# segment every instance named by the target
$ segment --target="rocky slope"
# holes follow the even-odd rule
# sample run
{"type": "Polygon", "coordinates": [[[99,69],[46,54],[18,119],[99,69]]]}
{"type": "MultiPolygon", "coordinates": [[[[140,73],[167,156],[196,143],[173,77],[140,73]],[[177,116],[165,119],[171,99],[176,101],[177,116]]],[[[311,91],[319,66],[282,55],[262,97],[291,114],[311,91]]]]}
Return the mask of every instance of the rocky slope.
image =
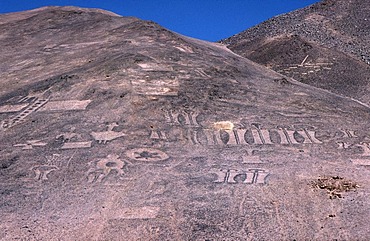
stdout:
{"type": "Polygon", "coordinates": [[[368,105],[370,104],[370,55],[370,18],[368,14],[370,7],[368,1],[354,0],[325,0],[302,9],[275,17],[265,22],[222,41],[233,51],[258,63],[262,64],[283,74],[294,78],[302,82],[362,101],[368,105]]]}
{"type": "Polygon", "coordinates": [[[120,16],[99,10],[58,7],[49,7],[26,12],[0,15],[0,70],[0,213],[0,240],[194,240],[369,239],[370,191],[369,181],[370,151],[370,109],[363,104],[295,81],[237,55],[223,46],[178,35],[154,23],[120,16]]]}

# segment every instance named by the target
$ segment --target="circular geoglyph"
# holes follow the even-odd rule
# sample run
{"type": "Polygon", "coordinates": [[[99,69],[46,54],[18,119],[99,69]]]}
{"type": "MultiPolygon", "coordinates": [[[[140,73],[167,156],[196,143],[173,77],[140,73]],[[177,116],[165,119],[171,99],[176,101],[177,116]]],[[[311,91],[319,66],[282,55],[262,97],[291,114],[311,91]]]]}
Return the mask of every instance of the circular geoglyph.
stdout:
{"type": "Polygon", "coordinates": [[[127,156],[131,159],[139,161],[150,161],[148,162],[162,161],[168,159],[169,157],[167,154],[162,151],[156,149],[148,148],[133,148],[135,149],[128,150],[126,153],[127,156]]]}

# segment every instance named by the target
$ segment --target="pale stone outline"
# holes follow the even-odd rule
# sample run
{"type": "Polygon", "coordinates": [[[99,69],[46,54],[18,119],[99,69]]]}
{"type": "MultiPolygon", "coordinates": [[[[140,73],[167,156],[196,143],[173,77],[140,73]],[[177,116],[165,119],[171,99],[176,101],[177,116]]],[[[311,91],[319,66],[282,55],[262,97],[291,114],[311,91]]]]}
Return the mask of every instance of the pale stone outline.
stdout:
{"type": "Polygon", "coordinates": [[[22,150],[30,150],[34,148],[32,147],[42,147],[47,145],[49,143],[45,143],[40,140],[28,140],[30,141],[26,141],[26,143],[22,144],[16,144],[12,146],[17,147],[22,147],[22,150]]]}
{"type": "Polygon", "coordinates": [[[356,138],[358,137],[355,132],[354,130],[350,130],[344,129],[346,130],[340,129],[339,131],[345,135],[342,137],[349,138],[356,138]]]}
{"type": "Polygon", "coordinates": [[[165,132],[160,130],[150,130],[150,139],[157,140],[162,140],[166,141],[167,140],[167,136],[165,132]]]}
{"type": "Polygon", "coordinates": [[[196,110],[196,111],[189,112],[181,111],[175,111],[169,110],[165,112],[165,117],[168,123],[172,124],[173,125],[177,125],[190,126],[199,127],[200,125],[198,122],[197,118],[200,114],[200,112],[196,110]]]}
{"type": "Polygon", "coordinates": [[[120,209],[115,211],[114,218],[115,219],[153,219],[157,217],[159,213],[161,207],[157,207],[145,206],[143,207],[133,207],[120,209]]]}
{"type": "Polygon", "coordinates": [[[211,173],[215,173],[217,176],[217,180],[213,181],[215,183],[236,184],[237,183],[235,179],[236,177],[241,175],[245,175],[245,179],[242,182],[242,184],[266,184],[266,178],[271,174],[268,170],[256,168],[251,168],[246,171],[242,171],[233,169],[229,169],[225,170],[223,169],[211,173]]]}
{"type": "Polygon", "coordinates": [[[103,132],[92,132],[90,133],[93,138],[99,143],[105,144],[109,141],[111,141],[121,137],[125,136],[126,134],[122,132],[117,132],[113,131],[114,127],[116,127],[119,125],[116,123],[112,123],[107,126],[107,131],[103,132]]]}
{"type": "Polygon", "coordinates": [[[11,128],[12,127],[19,123],[23,122],[26,117],[32,113],[37,111],[38,110],[50,100],[48,99],[41,99],[35,98],[34,97],[35,101],[29,104],[28,107],[18,114],[12,118],[8,120],[6,120],[2,123],[2,127],[5,129],[11,128]]]}
{"type": "Polygon", "coordinates": [[[68,142],[64,143],[62,147],[59,149],[76,149],[91,148],[92,144],[91,140],[86,142],[68,142]]]}
{"type": "Polygon", "coordinates": [[[369,166],[370,166],[370,159],[351,159],[351,162],[356,165],[369,166]]]}
{"type": "Polygon", "coordinates": [[[166,153],[160,150],[151,148],[133,148],[135,149],[127,150],[125,154],[131,159],[138,161],[152,162],[161,161],[167,160],[169,157],[166,153]]]}
{"type": "Polygon", "coordinates": [[[117,171],[116,176],[121,177],[124,173],[123,169],[125,165],[126,165],[124,161],[122,161],[118,155],[114,154],[110,155],[109,155],[105,158],[98,161],[95,166],[88,171],[87,176],[87,182],[90,183],[102,183],[104,179],[105,178],[110,174],[112,170],[113,170],[117,171]],[[111,164],[113,163],[114,165],[111,164]]]}
{"type": "Polygon", "coordinates": [[[241,156],[242,162],[240,163],[245,164],[260,164],[265,163],[265,162],[261,160],[260,156],[253,155],[253,150],[247,150],[247,155],[245,155],[241,156]]]}
{"type": "Polygon", "coordinates": [[[53,165],[38,165],[40,166],[35,166],[30,169],[31,170],[35,173],[35,177],[33,179],[37,181],[43,181],[48,180],[48,175],[52,172],[58,170],[59,168],[53,165]]]}
{"type": "Polygon", "coordinates": [[[363,149],[363,153],[361,155],[363,156],[370,157],[370,143],[362,142],[359,144],[354,145],[360,147],[363,149]]]}
{"type": "Polygon", "coordinates": [[[52,101],[48,98],[42,99],[33,96],[29,97],[26,96],[19,100],[20,103],[24,103],[31,100],[31,103],[15,105],[11,105],[5,106],[0,107],[0,113],[17,112],[22,111],[19,113],[10,119],[3,121],[1,126],[4,130],[12,127],[24,121],[26,117],[34,112],[39,111],[58,111],[81,110],[85,110],[89,103],[93,100],[81,100],[83,101],[75,100],[70,100],[52,101]],[[20,110],[24,109],[23,111],[20,110]]]}
{"type": "Polygon", "coordinates": [[[40,111],[65,111],[82,110],[86,110],[87,106],[93,101],[91,100],[58,100],[54,101],[51,101],[44,105],[43,108],[40,109],[40,111]]]}
{"type": "MultiPolygon", "coordinates": [[[[33,179],[37,181],[43,181],[48,180],[48,175],[52,172],[58,170],[62,167],[63,164],[60,160],[59,162],[61,155],[59,154],[53,154],[50,158],[46,157],[47,161],[47,163],[45,164],[37,165],[32,167],[30,170],[34,172],[35,176],[33,179]]],[[[73,155],[71,156],[66,164],[67,167],[73,157],[73,155]]]]}
{"type": "MultiPolygon", "coordinates": [[[[198,130],[194,129],[193,132],[202,131],[206,137],[207,145],[211,146],[222,145],[229,145],[233,146],[238,145],[272,145],[276,144],[283,145],[291,145],[314,144],[322,144],[323,142],[317,139],[315,136],[316,131],[310,131],[305,129],[301,130],[289,130],[285,128],[275,129],[264,129],[252,127],[251,129],[241,129],[239,128],[231,130],[225,130],[203,129],[198,130]],[[276,132],[280,137],[280,143],[273,143],[271,139],[271,132],[276,132]],[[255,143],[247,143],[245,138],[245,134],[248,130],[251,132],[254,142],[255,143]],[[228,140],[225,144],[221,138],[221,137],[221,131],[225,131],[228,135],[228,140]],[[303,137],[304,141],[301,143],[297,141],[294,135],[296,132],[303,137]]],[[[192,137],[197,137],[197,133],[192,133],[192,137]]],[[[198,140],[193,144],[199,144],[200,142],[198,140]]]]}
{"type": "Polygon", "coordinates": [[[137,80],[132,80],[131,83],[135,93],[142,95],[163,96],[177,96],[178,94],[178,90],[179,84],[177,80],[168,79],[166,80],[156,80],[148,81],[144,79],[141,79],[137,80]]]}
{"type": "Polygon", "coordinates": [[[23,103],[25,104],[10,105],[6,105],[0,106],[0,114],[5,113],[19,112],[20,111],[29,105],[27,104],[29,103],[23,103]]]}
{"type": "Polygon", "coordinates": [[[340,150],[343,150],[348,149],[351,145],[346,142],[342,142],[344,141],[340,142],[336,142],[338,146],[339,151],[340,150]]]}

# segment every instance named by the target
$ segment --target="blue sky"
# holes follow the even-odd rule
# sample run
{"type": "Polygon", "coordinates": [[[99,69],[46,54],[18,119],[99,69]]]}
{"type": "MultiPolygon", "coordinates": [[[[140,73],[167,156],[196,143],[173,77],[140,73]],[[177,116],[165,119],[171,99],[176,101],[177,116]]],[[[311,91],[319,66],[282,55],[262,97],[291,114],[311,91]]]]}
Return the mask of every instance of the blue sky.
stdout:
{"type": "Polygon", "coordinates": [[[111,11],[123,16],[134,16],[142,19],[154,21],[167,28],[181,34],[209,41],[216,41],[231,36],[274,16],[307,6],[319,0],[0,0],[0,13],[4,13],[27,10],[45,6],[73,6],[99,8],[111,11]]]}

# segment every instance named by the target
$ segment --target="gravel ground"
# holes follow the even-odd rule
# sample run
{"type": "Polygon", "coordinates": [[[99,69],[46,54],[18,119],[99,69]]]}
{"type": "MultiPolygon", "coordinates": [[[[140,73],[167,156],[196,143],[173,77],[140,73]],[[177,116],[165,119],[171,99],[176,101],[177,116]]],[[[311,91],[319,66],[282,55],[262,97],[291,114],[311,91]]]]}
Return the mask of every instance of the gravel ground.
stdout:
{"type": "Polygon", "coordinates": [[[220,41],[232,47],[243,42],[253,41],[256,39],[281,35],[292,34],[298,35],[310,41],[320,44],[329,48],[335,48],[364,62],[370,65],[370,51],[369,47],[370,43],[370,5],[368,1],[358,0],[342,0],[338,1],[330,0],[325,0],[310,6],[272,18],[258,25],[231,37],[220,41]]]}

